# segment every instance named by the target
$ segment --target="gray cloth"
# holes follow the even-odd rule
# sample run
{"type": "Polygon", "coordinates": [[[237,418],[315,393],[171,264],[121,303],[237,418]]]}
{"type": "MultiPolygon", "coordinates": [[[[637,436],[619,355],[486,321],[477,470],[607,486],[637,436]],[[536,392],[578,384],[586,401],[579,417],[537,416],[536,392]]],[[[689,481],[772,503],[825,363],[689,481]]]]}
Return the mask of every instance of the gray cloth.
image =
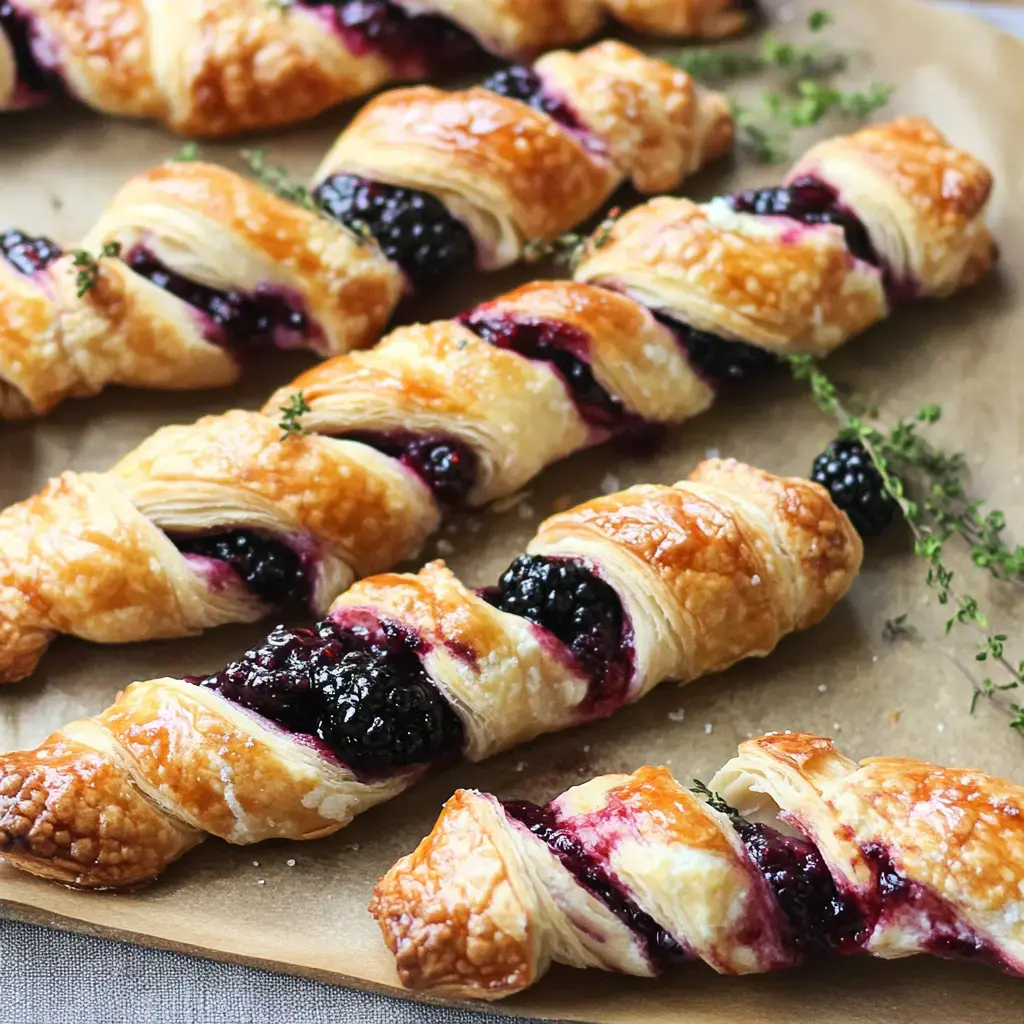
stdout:
{"type": "Polygon", "coordinates": [[[0,976],[4,992],[0,1001],[0,1024],[428,1024],[523,1024],[507,1018],[426,1006],[258,970],[72,934],[0,920],[0,976]]]}

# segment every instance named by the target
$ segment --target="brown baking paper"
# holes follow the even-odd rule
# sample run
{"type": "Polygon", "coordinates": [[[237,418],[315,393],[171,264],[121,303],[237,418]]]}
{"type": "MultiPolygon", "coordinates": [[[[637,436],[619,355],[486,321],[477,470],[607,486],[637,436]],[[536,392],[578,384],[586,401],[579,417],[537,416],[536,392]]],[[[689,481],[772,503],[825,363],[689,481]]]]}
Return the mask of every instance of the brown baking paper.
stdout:
{"type": "MultiPolygon", "coordinates": [[[[595,774],[665,762],[683,779],[709,776],[746,736],[784,728],[831,734],[852,757],[891,752],[978,767],[1024,781],[1024,741],[990,705],[968,715],[972,653],[967,636],[954,648],[961,665],[943,647],[882,640],[884,620],[907,611],[926,631],[935,625],[920,563],[910,553],[909,535],[899,528],[869,550],[863,574],[850,595],[818,629],[787,639],[774,654],[681,689],[669,684],[607,721],[539,740],[482,765],[463,764],[437,775],[326,841],[234,848],[213,840],[186,856],[150,888],[127,894],[77,893],[0,868],[0,906],[10,916],[366,987],[394,989],[393,963],[365,909],[375,879],[429,830],[444,799],[458,786],[475,786],[511,797],[544,799],[595,774]]],[[[876,399],[890,418],[933,400],[945,409],[938,431],[948,445],[968,452],[976,490],[1005,510],[1018,542],[1023,537],[1024,343],[1024,47],[975,20],[901,0],[845,0],[828,35],[834,44],[872,55],[874,79],[897,84],[893,113],[926,113],[959,144],[991,163],[998,182],[990,217],[1003,251],[999,273],[949,302],[909,306],[829,360],[830,373],[876,399]]],[[[1020,1024],[1023,984],[979,967],[917,958],[897,963],[845,959],[765,978],[722,978],[698,964],[655,982],[557,968],[533,991],[502,1005],[509,1012],[600,1021],[732,1022],[738,1020],[786,1020],[789,1024],[950,1019],[1020,1024]]],[[[754,385],[672,434],[664,451],[646,458],[605,447],[550,469],[514,507],[462,521],[439,547],[472,585],[493,581],[558,499],[576,501],[641,481],[674,482],[710,452],[736,456],[777,472],[803,474],[834,431],[798,384],[784,378],[754,385]]],[[[0,222],[70,242],[80,237],[121,181],[177,150],[180,142],[151,126],[105,120],[73,109],[4,117],[0,165],[0,222]]],[[[281,356],[262,363],[234,391],[188,394],[109,391],[97,399],[67,403],[44,422],[0,426],[0,501],[20,500],[62,469],[103,469],[158,426],[239,405],[253,407],[307,362],[281,356]]],[[[33,680],[0,691],[0,745],[30,747],[70,718],[98,712],[131,680],[213,671],[265,635],[265,626],[222,628],[197,639],[105,649],[66,639],[56,643],[33,680]]],[[[271,138],[272,153],[299,175],[311,171],[351,111],[338,111],[316,125],[271,138]]],[[[446,316],[529,275],[519,272],[450,289],[412,313],[446,316]]],[[[704,198],[726,188],[778,180],[783,168],[725,166],[696,179],[690,193],[704,198]]],[[[1017,643],[1021,609],[970,567],[970,586],[1017,643]]],[[[202,149],[237,165],[237,142],[202,149]]],[[[776,12],[804,17],[810,4],[776,12]]]]}

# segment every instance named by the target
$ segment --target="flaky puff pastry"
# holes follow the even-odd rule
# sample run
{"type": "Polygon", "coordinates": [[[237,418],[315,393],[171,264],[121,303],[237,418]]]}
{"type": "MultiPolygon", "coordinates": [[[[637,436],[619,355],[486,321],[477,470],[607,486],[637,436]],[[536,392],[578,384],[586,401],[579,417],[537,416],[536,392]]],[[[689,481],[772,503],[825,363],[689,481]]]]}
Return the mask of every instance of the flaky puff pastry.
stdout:
{"type": "Polygon", "coordinates": [[[552,48],[581,42],[597,33],[609,11],[636,29],[666,36],[718,37],[740,31],[752,18],[745,5],[728,0],[437,0],[424,3],[377,3],[377,11],[344,11],[345,4],[269,4],[261,0],[184,0],[183,4],[145,3],[141,0],[19,0],[0,29],[0,109],[16,109],[43,101],[48,93],[66,92],[95,109],[117,115],[156,119],[192,137],[212,137],[306,120],[331,107],[395,81],[414,79],[469,62],[484,51],[505,58],[526,59],[552,48]],[[426,23],[403,13],[406,6],[417,15],[429,15],[426,23]]]}
{"type": "Polygon", "coordinates": [[[1024,788],[972,770],[946,768],[902,758],[870,758],[858,764],[837,753],[829,739],[789,733],[747,740],[709,786],[732,807],[712,804],[672,778],[667,768],[645,767],[632,774],[602,776],[565,792],[545,808],[501,802],[493,796],[461,789],[446,805],[431,834],[377,883],[371,906],[406,986],[435,993],[495,1000],[536,983],[552,962],[650,977],[685,959],[702,960],[720,973],[747,974],[789,967],[828,952],[894,958],[925,952],[976,957],[1024,975],[1024,788]]]}
{"type": "MultiPolygon", "coordinates": [[[[731,461],[711,460],[675,486],[643,486],[600,498],[546,521],[528,551],[585,566],[609,586],[622,604],[622,631],[604,666],[585,665],[555,633],[488,602],[482,593],[469,589],[438,561],[415,575],[381,575],[358,583],[330,609],[334,628],[354,637],[367,621],[389,623],[409,639],[427,679],[461,724],[461,754],[475,761],[544,733],[610,714],[666,679],[687,681],[746,657],[766,655],[786,633],[817,623],[845,593],[859,568],[863,548],[849,521],[818,484],[777,476],[731,461]]],[[[64,727],[35,750],[0,755],[0,855],[27,871],[84,887],[132,885],[148,880],[208,832],[236,844],[271,838],[308,839],[342,828],[355,815],[412,784],[430,766],[426,762],[360,776],[310,736],[296,736],[224,696],[218,686],[167,678],[134,683],[102,715],[64,727]]],[[[291,680],[300,693],[302,676],[291,680]]]]}
{"type": "Polygon", "coordinates": [[[580,280],[618,289],[692,328],[782,354],[798,349],[823,355],[886,316],[895,300],[913,295],[941,297],[974,283],[993,266],[997,250],[984,219],[993,178],[980,160],[954,147],[923,118],[903,118],[818,144],[800,160],[785,181],[791,197],[788,214],[751,213],[756,193],[743,193],[697,205],[685,199],[659,198],[631,211],[618,221],[605,244],[592,248],[575,275],[580,280]],[[824,214],[830,223],[802,222],[800,216],[824,214]],[[851,240],[863,232],[868,239],[851,249],[851,240]]]}
{"type": "Polygon", "coordinates": [[[70,252],[27,275],[0,257],[0,419],[43,414],[66,397],[93,395],[109,384],[172,389],[224,386],[241,375],[246,343],[309,348],[326,357],[377,341],[403,291],[402,272],[371,242],[220,167],[194,162],[170,162],[136,177],[120,190],[81,245],[95,265],[86,271],[70,252]],[[238,336],[217,323],[208,311],[187,301],[191,294],[160,286],[157,278],[132,269],[132,260],[140,255],[151,267],[154,259],[191,289],[204,288],[257,303],[268,297],[276,301],[280,323],[271,337],[238,336]],[[119,246],[120,257],[100,255],[111,244],[119,246]],[[91,275],[93,283],[83,290],[82,273],[91,275]]]}
{"type": "MultiPolygon", "coordinates": [[[[170,163],[140,176],[125,185],[82,245],[98,262],[95,284],[79,296],[80,268],[70,253],[27,274],[0,254],[0,419],[45,413],[66,396],[91,395],[109,383],[160,388],[206,388],[234,381],[247,345],[302,346],[327,356],[375,343],[410,279],[372,241],[302,207],[281,200],[228,171],[200,163],[170,163]],[[240,298],[254,310],[226,332],[204,306],[237,304],[240,298]],[[155,260],[134,272],[128,265],[141,249],[155,260]],[[109,242],[120,245],[122,259],[98,256],[109,242]],[[157,277],[164,269],[178,275],[180,282],[157,277]],[[263,323],[263,338],[250,336],[263,323]]],[[[559,94],[580,105],[580,125],[567,125],[527,104],[480,88],[450,94],[426,87],[393,91],[371,102],[341,134],[314,177],[317,187],[342,174],[417,190],[438,198],[470,234],[480,268],[499,269],[522,258],[529,242],[554,239],[590,217],[626,178],[643,190],[673,189],[703,164],[724,154],[732,142],[732,119],[724,96],[699,88],[686,74],[620,43],[603,43],[578,53],[550,53],[536,69],[559,94]]]]}

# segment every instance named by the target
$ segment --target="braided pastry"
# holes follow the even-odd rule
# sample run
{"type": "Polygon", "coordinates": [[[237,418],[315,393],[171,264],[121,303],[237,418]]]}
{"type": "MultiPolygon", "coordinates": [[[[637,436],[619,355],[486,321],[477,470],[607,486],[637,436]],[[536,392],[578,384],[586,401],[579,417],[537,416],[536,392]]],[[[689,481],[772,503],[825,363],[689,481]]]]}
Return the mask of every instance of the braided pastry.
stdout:
{"type": "Polygon", "coordinates": [[[370,102],[341,135],[315,176],[313,198],[322,215],[274,196],[226,170],[201,163],[169,163],[126,184],[82,244],[93,255],[118,245],[122,258],[100,257],[90,287],[82,293],[80,266],[52,242],[13,231],[0,235],[0,418],[44,413],[66,396],[94,394],[109,383],[162,388],[200,388],[224,385],[238,377],[247,351],[259,346],[306,347],[325,357],[376,342],[405,289],[430,283],[474,263],[484,271],[505,267],[521,258],[527,241],[554,238],[594,214],[624,179],[650,193],[674,188],[702,164],[725,153],[732,140],[732,121],[725,98],[697,87],[687,75],[622,44],[607,41],[577,54],[558,52],[543,57],[533,70],[519,67],[496,75],[483,87],[450,94],[425,87],[393,91],[370,102]]]}
{"type": "Polygon", "coordinates": [[[182,5],[144,3],[140,0],[6,0],[0,8],[0,110],[37,105],[51,95],[67,93],[95,109],[111,114],[160,120],[176,131],[197,137],[210,137],[304,121],[338,104],[397,80],[410,80],[477,64],[485,53],[522,60],[552,48],[581,42],[597,33],[608,11],[633,28],[666,36],[719,37],[741,31],[756,14],[751,0],[413,0],[188,0],[182,5]]]}
{"type": "MultiPolygon", "coordinates": [[[[775,332],[762,348],[733,342],[687,325],[695,310],[720,308],[687,296],[652,298],[659,320],[640,302],[611,290],[566,281],[530,284],[454,320],[398,329],[374,350],[341,356],[315,367],[272,397],[261,414],[236,411],[157,432],[107,474],[65,474],[35,497],[0,513],[0,681],[29,675],[57,632],[109,643],[188,635],[211,625],[253,620],[300,598],[321,615],[332,598],[359,576],[385,569],[416,552],[446,508],[482,505],[514,492],[552,462],[600,441],[688,419],[710,406],[717,388],[769,364],[770,350],[817,350],[819,340],[809,328],[775,332]],[[282,438],[276,422],[298,391],[311,409],[301,420],[307,434],[282,438]]],[[[815,276],[804,266],[804,283],[829,282],[818,301],[853,295],[841,274],[873,282],[881,298],[880,271],[850,259],[839,231],[827,226],[798,231],[791,220],[764,218],[768,236],[779,225],[828,254],[829,273],[815,276]]],[[[669,221],[666,247],[651,237],[650,279],[695,276],[691,251],[672,242],[677,232],[669,221]]],[[[963,237],[991,239],[980,225],[985,207],[980,195],[972,216],[944,238],[946,251],[964,253],[963,237]]],[[[764,305],[734,304],[750,328],[789,308],[766,290],[764,305]]],[[[626,251],[622,230],[646,214],[642,207],[587,264],[626,251]]],[[[772,272],[764,253],[755,265],[739,259],[747,288],[772,272]]],[[[960,166],[970,158],[935,145],[928,156],[935,165],[960,166]]],[[[867,323],[836,312],[834,343],[867,323]]],[[[906,125],[869,131],[902,138],[906,125]]],[[[625,277],[629,260],[620,257],[617,271],[625,277]]],[[[706,264],[726,275],[727,261],[706,264]]],[[[931,206],[920,196],[923,219],[931,206]]],[[[808,306],[805,323],[817,320],[808,306]]],[[[988,176],[976,162],[972,173],[988,176]]]]}
{"type": "Polygon", "coordinates": [[[534,985],[553,962],[649,977],[686,960],[702,960],[720,973],[755,974],[807,963],[826,953],[865,954],[888,959],[920,953],[982,960],[1024,976],[1024,789],[973,770],[945,768],[903,758],[870,758],[858,764],[840,755],[829,740],[808,735],[773,734],[746,741],[709,785],[732,807],[706,803],[660,767],[645,767],[630,775],[604,775],[567,791],[546,806],[502,802],[490,795],[461,790],[448,802],[429,836],[380,880],[370,906],[407,986],[443,994],[495,999],[534,985]]]}
{"type": "Polygon", "coordinates": [[[551,517],[495,587],[472,592],[438,561],[414,575],[382,575],[354,585],[315,630],[277,628],[263,645],[208,679],[158,679],[132,684],[103,714],[64,727],[35,750],[0,755],[0,856],[31,872],[79,886],[117,886],[145,882],[209,832],[234,843],[313,838],[341,829],[357,814],[412,785],[430,766],[463,756],[476,761],[541,734],[608,715],[670,678],[684,683],[748,657],[767,655],[787,632],[817,624],[846,592],[860,565],[863,546],[848,520],[818,484],[772,476],[733,461],[711,460],[675,486],[638,486],[551,517]]]}

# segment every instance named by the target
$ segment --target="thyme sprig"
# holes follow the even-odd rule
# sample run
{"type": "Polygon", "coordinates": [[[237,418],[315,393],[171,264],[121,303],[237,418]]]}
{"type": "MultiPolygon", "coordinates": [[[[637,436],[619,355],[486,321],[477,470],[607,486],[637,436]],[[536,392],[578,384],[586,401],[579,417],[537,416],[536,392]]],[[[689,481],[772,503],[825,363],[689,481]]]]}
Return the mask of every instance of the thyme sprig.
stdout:
{"type": "Polygon", "coordinates": [[[194,162],[200,159],[200,153],[199,144],[193,140],[184,144],[178,152],[172,159],[175,162],[194,162]]]}
{"type": "Polygon", "coordinates": [[[244,149],[240,154],[250,174],[267,189],[285,201],[293,203],[311,212],[327,218],[347,231],[360,247],[375,240],[371,230],[365,222],[359,221],[345,222],[330,216],[317,202],[308,188],[292,179],[285,166],[268,162],[266,148],[244,149]]]}
{"type": "MultiPolygon", "coordinates": [[[[927,563],[925,582],[950,613],[944,626],[947,636],[959,625],[968,627],[981,638],[975,645],[975,661],[998,666],[1004,677],[998,682],[988,675],[979,681],[971,677],[973,691],[970,709],[973,714],[981,698],[1024,688],[1024,662],[1007,655],[1007,634],[993,632],[977,598],[954,587],[954,572],[945,560],[946,543],[957,537],[968,544],[973,562],[997,579],[1020,584],[1024,575],[1024,546],[1012,548],[1002,539],[1006,517],[998,510],[984,511],[984,502],[968,496],[962,476],[965,465],[963,454],[942,452],[920,433],[941,418],[940,406],[925,404],[912,419],[901,418],[893,429],[882,426],[865,403],[844,397],[811,355],[789,356],[790,369],[796,379],[807,382],[819,408],[838,419],[843,437],[858,439],[871,459],[886,490],[899,507],[914,539],[915,554],[927,563]]],[[[906,614],[887,621],[884,635],[891,639],[911,633],[906,614]]],[[[1024,704],[1009,703],[1010,726],[1024,737],[1024,704]]]]}
{"type": "Polygon", "coordinates": [[[523,248],[523,257],[526,262],[534,262],[544,259],[549,259],[559,266],[575,270],[583,260],[605,246],[609,241],[615,225],[622,215],[622,208],[616,207],[611,210],[593,232],[588,235],[576,232],[568,232],[551,240],[538,240],[528,241],[523,248]]]}
{"type": "Polygon", "coordinates": [[[722,797],[708,787],[705,783],[698,779],[693,779],[693,785],[691,791],[703,797],[711,808],[728,816],[734,824],[748,824],[746,820],[735,807],[731,805],[722,797]]]}
{"type": "Polygon", "coordinates": [[[280,440],[284,441],[291,437],[308,433],[301,421],[303,416],[312,410],[301,390],[292,394],[286,403],[278,408],[282,416],[278,424],[282,432],[280,440]]]}
{"type": "Polygon", "coordinates": [[[81,298],[98,283],[100,272],[99,261],[104,258],[116,258],[120,256],[122,248],[119,241],[105,243],[97,256],[83,249],[73,250],[73,265],[80,268],[76,277],[76,296],[81,298]]]}

